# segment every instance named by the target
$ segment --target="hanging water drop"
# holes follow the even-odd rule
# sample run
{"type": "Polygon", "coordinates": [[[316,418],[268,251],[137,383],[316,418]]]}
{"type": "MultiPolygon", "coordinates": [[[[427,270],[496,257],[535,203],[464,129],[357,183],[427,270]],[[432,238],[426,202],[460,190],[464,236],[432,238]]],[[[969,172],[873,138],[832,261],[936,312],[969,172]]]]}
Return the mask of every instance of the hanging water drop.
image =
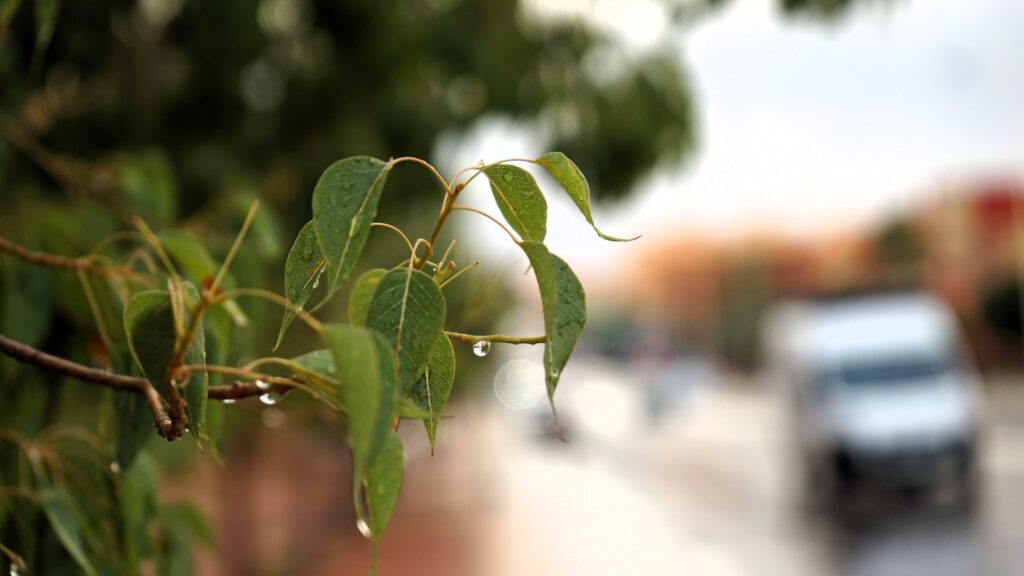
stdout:
{"type": "Polygon", "coordinates": [[[116,461],[112,461],[109,467],[112,474],[117,475],[121,472],[121,468],[120,464],[116,461]]]}
{"type": "Polygon", "coordinates": [[[23,576],[24,573],[21,566],[16,563],[11,563],[9,572],[10,576],[23,576]]]}
{"type": "Polygon", "coordinates": [[[232,398],[224,398],[222,402],[227,405],[232,404],[236,403],[236,399],[232,398]]]}
{"type": "Polygon", "coordinates": [[[488,340],[482,340],[477,342],[473,346],[473,350],[474,354],[478,357],[483,357],[487,356],[490,350],[491,344],[488,340]]]}
{"type": "Polygon", "coordinates": [[[259,396],[259,400],[265,405],[271,406],[276,404],[282,399],[282,394],[278,392],[274,391],[269,391],[259,396]]]}
{"type": "Polygon", "coordinates": [[[266,391],[271,389],[271,384],[265,381],[264,381],[257,379],[255,382],[257,388],[261,390],[266,391]]]}
{"type": "Polygon", "coordinates": [[[363,536],[368,539],[372,538],[372,532],[367,522],[363,519],[359,518],[356,523],[356,527],[363,536]]]}
{"type": "Polygon", "coordinates": [[[318,288],[320,283],[320,275],[318,275],[315,279],[312,287],[314,290],[318,288]]]}

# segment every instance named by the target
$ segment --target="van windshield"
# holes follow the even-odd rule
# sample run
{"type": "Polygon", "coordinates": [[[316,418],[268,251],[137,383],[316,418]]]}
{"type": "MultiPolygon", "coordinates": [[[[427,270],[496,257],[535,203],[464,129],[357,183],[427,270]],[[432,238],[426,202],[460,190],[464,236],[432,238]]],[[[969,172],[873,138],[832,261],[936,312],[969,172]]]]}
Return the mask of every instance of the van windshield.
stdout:
{"type": "Polygon", "coordinates": [[[953,370],[953,364],[949,359],[927,358],[901,358],[874,362],[860,362],[844,365],[837,375],[840,380],[849,385],[859,387],[863,386],[888,385],[917,382],[933,379],[953,370]]]}

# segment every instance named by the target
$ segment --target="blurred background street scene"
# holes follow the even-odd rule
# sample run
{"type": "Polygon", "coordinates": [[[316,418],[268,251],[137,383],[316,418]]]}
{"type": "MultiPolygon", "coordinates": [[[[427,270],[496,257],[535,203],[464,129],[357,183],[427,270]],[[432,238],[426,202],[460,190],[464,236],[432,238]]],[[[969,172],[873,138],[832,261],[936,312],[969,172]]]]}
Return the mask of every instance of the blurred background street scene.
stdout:
{"type": "MultiPolygon", "coordinates": [[[[587,292],[588,326],[555,394],[565,441],[558,438],[546,399],[541,347],[497,345],[483,358],[457,345],[458,380],[433,455],[420,426],[402,424],[407,476],[383,547],[380,574],[495,575],[1024,575],[1024,34],[1024,4],[1014,0],[416,0],[407,2],[282,0],[63,2],[46,43],[39,43],[32,10],[20,10],[0,25],[0,224],[1,235],[56,253],[77,255],[140,213],[155,227],[181,227],[223,255],[254,197],[265,204],[233,271],[237,282],[280,291],[283,258],[299,227],[309,219],[309,197],[323,167],[348,155],[423,156],[449,175],[480,162],[561,150],[577,162],[593,189],[596,221],[611,235],[643,237],[631,243],[602,243],[567,198],[551,192],[548,245],[574,268],[587,292]]],[[[190,500],[208,517],[216,551],[196,547],[197,574],[296,575],[359,574],[369,569],[370,543],[358,533],[349,493],[349,454],[325,411],[294,393],[274,407],[246,401],[226,410],[220,461],[200,454],[192,444],[152,442],[166,500],[190,500]]],[[[544,326],[535,282],[522,253],[492,223],[455,215],[457,264],[481,263],[449,292],[447,328],[472,333],[537,334],[544,326]]],[[[97,336],[74,279],[22,277],[13,262],[1,261],[4,335],[95,362],[97,336]]],[[[404,165],[393,172],[378,218],[426,234],[444,193],[425,174],[404,165]]],[[[56,414],[76,420],[75,382],[50,382],[66,396],[0,403],[0,423],[30,437],[56,414]]],[[[257,329],[240,335],[239,362],[270,353],[280,312],[258,303],[242,303],[257,329]]],[[[369,269],[402,253],[401,243],[373,237],[359,267],[369,269]]],[[[462,194],[469,206],[498,213],[480,178],[462,194]]],[[[297,330],[280,355],[309,350],[313,335],[297,330]]],[[[5,380],[43,378],[11,363],[0,363],[5,380]]],[[[343,319],[345,297],[321,314],[343,319]]],[[[546,174],[534,173],[544,190],[558,190],[546,174]]]]}

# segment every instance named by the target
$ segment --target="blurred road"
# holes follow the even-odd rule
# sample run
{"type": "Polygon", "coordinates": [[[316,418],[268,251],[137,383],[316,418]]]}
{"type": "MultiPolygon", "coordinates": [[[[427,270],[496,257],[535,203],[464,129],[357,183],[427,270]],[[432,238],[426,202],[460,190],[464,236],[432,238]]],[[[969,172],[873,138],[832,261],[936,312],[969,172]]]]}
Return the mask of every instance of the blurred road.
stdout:
{"type": "MultiPolygon", "coordinates": [[[[569,444],[538,437],[537,419],[494,403],[486,409],[459,408],[433,461],[410,435],[408,483],[394,520],[395,534],[386,538],[382,574],[401,574],[414,567],[427,573],[516,575],[562,574],[839,575],[1024,575],[1024,514],[1024,394],[999,392],[984,434],[979,495],[973,507],[926,494],[890,498],[840,519],[816,512],[803,503],[787,440],[786,412],[779,395],[754,381],[729,379],[712,373],[655,423],[647,419],[644,399],[629,388],[616,392],[605,418],[577,424],[569,444]],[[424,565],[422,550],[447,550],[424,565]]],[[[578,368],[572,383],[585,396],[595,377],[611,388],[606,365],[578,368]]]]}

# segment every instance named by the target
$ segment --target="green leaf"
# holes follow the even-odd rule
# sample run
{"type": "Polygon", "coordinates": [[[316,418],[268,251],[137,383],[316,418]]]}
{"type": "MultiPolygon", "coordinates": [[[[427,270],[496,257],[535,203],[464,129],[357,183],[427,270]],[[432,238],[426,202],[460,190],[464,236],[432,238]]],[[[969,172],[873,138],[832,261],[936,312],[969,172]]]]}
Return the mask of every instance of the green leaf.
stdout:
{"type": "Polygon", "coordinates": [[[151,225],[165,225],[176,219],[177,213],[176,183],[172,166],[164,153],[154,148],[140,153],[123,153],[118,156],[117,163],[119,170],[120,190],[123,197],[134,211],[151,225]]]}
{"type": "Polygon", "coordinates": [[[126,470],[130,468],[141,450],[154,432],[154,418],[143,395],[134,393],[122,392],[115,392],[114,403],[116,411],[118,437],[116,455],[117,461],[122,470],[126,470]]]}
{"type": "Polygon", "coordinates": [[[376,331],[363,327],[336,324],[323,326],[321,334],[332,355],[339,379],[344,384],[341,389],[343,403],[347,410],[347,430],[354,455],[356,478],[361,478],[383,443],[391,425],[393,398],[397,380],[394,353],[389,343],[376,331]]]}
{"type": "MultiPolygon", "coordinates": [[[[125,306],[124,326],[132,355],[145,376],[161,394],[167,393],[164,384],[167,378],[168,366],[173,356],[176,337],[172,307],[168,291],[144,291],[135,294],[125,306]]],[[[200,372],[192,374],[184,390],[191,433],[202,442],[208,440],[205,418],[205,409],[207,401],[208,375],[200,372]]],[[[191,364],[205,364],[205,337],[201,320],[194,333],[191,343],[185,355],[185,362],[191,364]]],[[[190,308],[198,301],[198,293],[191,283],[183,283],[186,302],[190,308]]]]}
{"type": "Polygon", "coordinates": [[[426,366],[432,346],[442,333],[446,304],[438,286],[430,276],[421,271],[406,267],[390,271],[382,277],[370,303],[367,325],[383,334],[392,345],[398,362],[399,381],[403,391],[409,390],[426,366]]]}
{"type": "Polygon", "coordinates": [[[522,168],[504,164],[497,164],[482,169],[490,183],[493,195],[508,224],[526,241],[543,241],[546,235],[547,203],[539,187],[531,174],[522,168]]]}
{"type": "Polygon", "coordinates": [[[351,272],[364,247],[391,164],[366,156],[356,156],[337,161],[325,170],[315,188],[312,201],[313,219],[316,235],[321,252],[327,261],[329,284],[328,297],[336,292],[351,272]]]}
{"type": "MultiPolygon", "coordinates": [[[[448,336],[442,332],[432,346],[428,363],[423,375],[416,383],[412,389],[410,395],[415,405],[429,413],[437,415],[443,412],[451,392],[455,373],[455,358],[453,346],[448,336]]],[[[424,421],[432,451],[434,447],[439,418],[435,416],[426,418],[424,421]]]]}
{"type": "Polygon", "coordinates": [[[537,280],[543,308],[547,341],[545,349],[544,362],[549,401],[554,411],[554,394],[561,372],[568,360],[582,332],[586,318],[585,294],[577,277],[562,259],[550,253],[543,244],[524,241],[521,245],[529,259],[537,280]]]}
{"type": "Polygon", "coordinates": [[[330,350],[320,349],[294,358],[286,362],[296,375],[300,377],[337,409],[341,410],[344,406],[344,400],[341,389],[341,384],[337,379],[338,375],[333,356],[330,350]]]}
{"type": "Polygon", "coordinates": [[[371,301],[376,290],[381,280],[388,271],[385,269],[377,268],[366,271],[357,278],[354,284],[349,299],[348,308],[349,322],[355,325],[366,325],[371,301]]]}
{"type": "Polygon", "coordinates": [[[0,26],[6,26],[12,20],[18,9],[21,3],[21,0],[0,0],[0,26]]]}
{"type": "Polygon", "coordinates": [[[560,152],[549,152],[537,158],[537,163],[547,171],[558,183],[569,196],[599,236],[603,239],[616,242],[626,242],[636,240],[641,236],[631,238],[622,238],[608,235],[601,231],[594,223],[590,198],[591,194],[589,185],[579,168],[564,154],[560,152]]]}
{"type": "Polygon", "coordinates": [[[389,431],[380,452],[368,469],[365,478],[366,497],[371,521],[370,525],[374,539],[379,541],[389,522],[397,502],[403,479],[403,445],[397,434],[389,431]]]}
{"type": "Polygon", "coordinates": [[[34,0],[34,14],[36,29],[36,42],[34,58],[38,59],[44,54],[52,39],[56,26],[57,19],[60,9],[60,0],[34,0]]]}
{"type": "Polygon", "coordinates": [[[87,575],[95,576],[96,572],[84,549],[78,522],[70,497],[66,492],[52,487],[46,487],[39,491],[40,503],[45,515],[58,538],[68,553],[87,575]]]}
{"type": "MultiPolygon", "coordinates": [[[[316,236],[314,221],[309,221],[300,231],[287,257],[284,270],[285,284],[285,297],[292,303],[299,307],[304,306],[317,286],[321,275],[325,269],[326,261],[322,256],[316,236]]],[[[296,314],[291,308],[285,308],[282,322],[274,348],[279,347],[289,326],[296,314]]]]}
{"type": "Polygon", "coordinates": [[[440,413],[432,413],[425,410],[416,405],[410,398],[404,397],[397,397],[394,399],[393,410],[394,416],[399,418],[406,419],[426,420],[429,419],[440,419],[445,416],[440,413]]]}
{"type": "Polygon", "coordinates": [[[120,532],[125,568],[129,574],[139,574],[139,565],[143,555],[150,547],[148,539],[148,523],[156,516],[157,504],[156,497],[157,485],[156,472],[152,459],[145,455],[137,460],[130,468],[125,468],[119,501],[122,527],[120,532]]]}

